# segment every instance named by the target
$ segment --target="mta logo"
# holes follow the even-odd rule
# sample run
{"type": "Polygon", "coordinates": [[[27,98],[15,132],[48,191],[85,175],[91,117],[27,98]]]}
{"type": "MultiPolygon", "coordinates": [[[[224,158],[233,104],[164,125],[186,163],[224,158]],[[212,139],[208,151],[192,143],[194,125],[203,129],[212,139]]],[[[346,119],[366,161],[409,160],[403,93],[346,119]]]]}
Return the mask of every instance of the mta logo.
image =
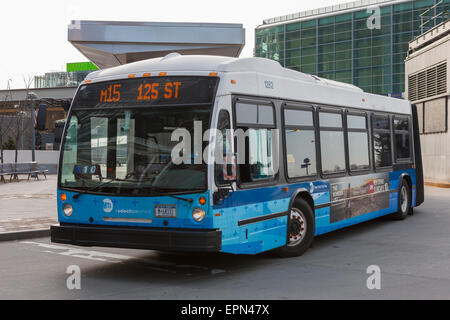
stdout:
{"type": "Polygon", "coordinates": [[[104,212],[108,213],[112,212],[113,208],[113,202],[109,199],[104,199],[103,202],[103,208],[104,212]]]}

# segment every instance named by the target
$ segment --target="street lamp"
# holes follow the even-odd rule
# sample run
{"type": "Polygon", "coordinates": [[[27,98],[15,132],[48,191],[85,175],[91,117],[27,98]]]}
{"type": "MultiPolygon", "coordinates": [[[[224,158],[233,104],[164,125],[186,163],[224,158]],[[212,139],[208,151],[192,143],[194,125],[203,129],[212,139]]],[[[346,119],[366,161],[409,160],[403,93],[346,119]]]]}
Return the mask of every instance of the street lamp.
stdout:
{"type": "Polygon", "coordinates": [[[35,114],[35,107],[34,109],[35,104],[34,101],[39,98],[38,97],[37,94],[33,92],[29,92],[27,96],[27,100],[31,100],[31,138],[32,162],[36,161],[35,160],[35,130],[34,126],[35,114]]]}

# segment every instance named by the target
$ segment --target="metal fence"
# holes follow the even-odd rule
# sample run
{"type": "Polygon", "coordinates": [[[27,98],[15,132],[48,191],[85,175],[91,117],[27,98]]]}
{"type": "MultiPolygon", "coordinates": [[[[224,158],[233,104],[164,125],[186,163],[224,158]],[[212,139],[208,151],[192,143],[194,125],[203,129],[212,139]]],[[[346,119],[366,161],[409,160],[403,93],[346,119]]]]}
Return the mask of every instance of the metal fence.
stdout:
{"type": "Polygon", "coordinates": [[[31,149],[31,126],[30,112],[19,112],[14,115],[0,115],[0,149],[3,145],[3,149],[10,149],[27,150],[31,149]]]}

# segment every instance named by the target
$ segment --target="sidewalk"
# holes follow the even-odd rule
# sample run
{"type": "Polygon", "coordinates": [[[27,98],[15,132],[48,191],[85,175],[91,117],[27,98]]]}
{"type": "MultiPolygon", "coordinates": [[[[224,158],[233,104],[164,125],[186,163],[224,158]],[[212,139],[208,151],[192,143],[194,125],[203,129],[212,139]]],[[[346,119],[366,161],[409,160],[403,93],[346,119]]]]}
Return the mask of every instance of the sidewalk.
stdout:
{"type": "Polygon", "coordinates": [[[446,182],[427,181],[425,181],[425,185],[428,186],[436,187],[441,188],[450,188],[450,183],[446,182]]]}
{"type": "Polygon", "coordinates": [[[56,175],[48,175],[47,180],[43,177],[38,181],[34,179],[26,180],[26,176],[22,176],[20,182],[0,182],[0,241],[14,240],[49,235],[49,226],[57,223],[56,202],[56,183],[57,179],[56,175]]]}

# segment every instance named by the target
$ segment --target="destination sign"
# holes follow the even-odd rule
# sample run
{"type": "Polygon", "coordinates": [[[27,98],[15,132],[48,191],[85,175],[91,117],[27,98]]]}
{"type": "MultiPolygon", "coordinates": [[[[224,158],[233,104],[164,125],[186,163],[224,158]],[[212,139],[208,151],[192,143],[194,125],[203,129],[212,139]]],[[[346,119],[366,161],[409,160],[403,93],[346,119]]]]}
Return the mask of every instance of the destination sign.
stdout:
{"type": "Polygon", "coordinates": [[[215,95],[218,81],[218,77],[150,77],[148,78],[137,78],[108,82],[89,84],[81,87],[76,96],[74,101],[73,108],[85,108],[119,106],[163,105],[184,104],[201,104],[212,103],[215,95]]]}

